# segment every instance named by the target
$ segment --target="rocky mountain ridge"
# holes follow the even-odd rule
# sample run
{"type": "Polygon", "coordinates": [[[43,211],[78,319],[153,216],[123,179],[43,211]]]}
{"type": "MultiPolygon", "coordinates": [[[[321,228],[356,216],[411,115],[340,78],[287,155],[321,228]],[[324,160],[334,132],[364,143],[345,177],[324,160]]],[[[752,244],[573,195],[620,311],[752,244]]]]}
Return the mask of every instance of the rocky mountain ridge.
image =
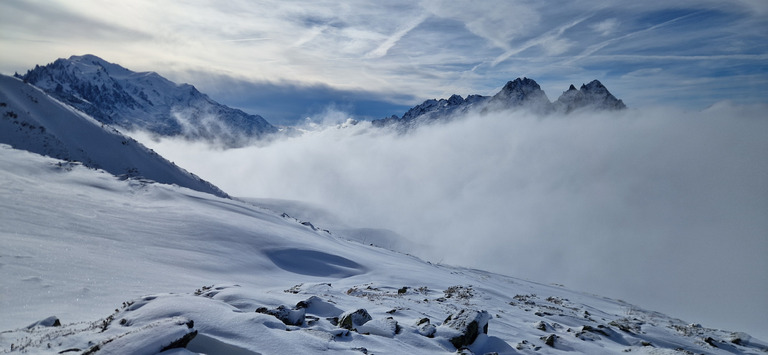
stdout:
{"type": "Polygon", "coordinates": [[[495,111],[514,109],[526,109],[535,114],[544,115],[555,113],[565,114],[578,110],[619,110],[627,108],[625,104],[610,93],[606,87],[598,80],[594,80],[587,84],[582,84],[581,88],[577,89],[572,85],[555,102],[550,102],[546,94],[535,80],[524,77],[507,82],[501,90],[493,96],[470,95],[465,98],[455,94],[448,99],[433,99],[427,100],[405,112],[401,118],[395,115],[382,119],[372,121],[373,125],[379,127],[395,125],[405,129],[421,123],[441,119],[448,119],[457,114],[461,114],[476,110],[482,114],[495,111]]]}
{"type": "Polygon", "coordinates": [[[15,148],[68,161],[68,166],[79,163],[93,169],[101,169],[119,177],[148,183],[147,179],[166,184],[173,184],[222,197],[228,195],[212,184],[177,166],[133,139],[53,98],[38,88],[12,77],[0,75],[0,143],[10,145],[15,148]]]}
{"type": "Polygon", "coordinates": [[[188,84],[176,84],[154,72],[134,72],[119,65],[108,62],[94,55],[82,55],[58,60],[44,66],[37,66],[23,75],[17,77],[40,88],[55,98],[88,114],[100,122],[129,130],[139,129],[161,136],[179,136],[189,139],[202,139],[215,142],[228,147],[244,146],[249,140],[277,132],[277,128],[268,123],[263,117],[249,114],[218,103],[188,84]]]}

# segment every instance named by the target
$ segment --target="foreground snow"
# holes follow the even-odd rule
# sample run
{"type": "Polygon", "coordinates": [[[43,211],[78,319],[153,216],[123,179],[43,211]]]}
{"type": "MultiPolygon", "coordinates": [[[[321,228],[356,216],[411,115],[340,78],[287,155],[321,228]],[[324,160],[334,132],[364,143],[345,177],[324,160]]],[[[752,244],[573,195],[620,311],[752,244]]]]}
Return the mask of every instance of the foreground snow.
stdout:
{"type": "MultiPolygon", "coordinates": [[[[480,271],[426,263],[411,256],[344,239],[321,226],[242,201],[233,201],[179,187],[117,178],[105,172],[0,146],[0,282],[0,349],[5,352],[52,353],[187,353],[272,354],[294,353],[385,354],[389,353],[442,354],[455,352],[465,335],[460,324],[474,322],[479,333],[464,352],[509,354],[522,353],[615,353],[626,351],[645,353],[766,353],[768,344],[744,334],[705,328],[618,301],[480,271]],[[355,315],[347,323],[343,315],[355,315]]],[[[445,260],[451,264],[462,264],[463,260],[445,260]]]]}

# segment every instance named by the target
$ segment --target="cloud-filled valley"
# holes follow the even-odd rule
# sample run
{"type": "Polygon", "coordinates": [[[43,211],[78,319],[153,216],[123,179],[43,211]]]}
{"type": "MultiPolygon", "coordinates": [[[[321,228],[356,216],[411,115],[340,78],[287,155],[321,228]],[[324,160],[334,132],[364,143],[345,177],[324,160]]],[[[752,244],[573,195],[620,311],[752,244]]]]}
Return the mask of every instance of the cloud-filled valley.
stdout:
{"type": "Polygon", "coordinates": [[[538,117],[520,111],[473,115],[402,134],[371,127],[369,122],[345,126],[343,113],[333,111],[306,124],[304,134],[256,146],[226,150],[184,141],[139,139],[171,160],[219,186],[233,196],[297,200],[325,207],[350,226],[390,229],[423,248],[409,252],[436,263],[475,267],[542,282],[563,283],[570,287],[624,299],[683,318],[717,321],[719,326],[761,328],[768,326],[759,316],[768,312],[765,296],[768,282],[755,276],[768,269],[768,217],[768,161],[766,157],[768,121],[764,119],[765,105],[743,106],[722,102],[703,111],[657,108],[538,117]]]}

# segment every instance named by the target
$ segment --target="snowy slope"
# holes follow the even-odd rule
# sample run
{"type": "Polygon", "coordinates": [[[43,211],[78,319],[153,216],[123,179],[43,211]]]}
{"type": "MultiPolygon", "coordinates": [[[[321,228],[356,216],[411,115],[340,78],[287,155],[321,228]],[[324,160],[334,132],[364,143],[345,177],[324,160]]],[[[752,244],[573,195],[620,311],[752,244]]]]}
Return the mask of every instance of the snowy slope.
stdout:
{"type": "Polygon", "coordinates": [[[81,162],[89,167],[103,169],[115,175],[127,177],[141,177],[164,183],[175,184],[197,190],[222,196],[227,195],[211,184],[178,167],[134,140],[64,104],[55,100],[37,88],[18,79],[0,75],[0,143],[8,144],[14,147],[61,159],[81,162]]]}
{"type": "Polygon", "coordinates": [[[134,72],[93,55],[82,55],[59,60],[44,66],[38,66],[19,77],[41,88],[54,97],[75,107],[104,123],[127,129],[140,129],[162,136],[181,136],[191,139],[204,139],[230,146],[241,146],[253,138],[258,138],[278,130],[260,116],[252,115],[217,103],[188,84],[178,85],[153,72],[134,72]]]}
{"type": "Polygon", "coordinates": [[[0,314],[0,351],[15,353],[126,353],[153,354],[167,348],[169,354],[209,353],[252,354],[448,354],[469,343],[463,353],[485,354],[642,353],[650,354],[695,353],[766,353],[768,344],[744,334],[705,328],[618,301],[480,271],[426,263],[414,257],[341,239],[321,226],[310,226],[275,211],[174,186],[119,179],[107,173],[0,145],[0,314]]]}

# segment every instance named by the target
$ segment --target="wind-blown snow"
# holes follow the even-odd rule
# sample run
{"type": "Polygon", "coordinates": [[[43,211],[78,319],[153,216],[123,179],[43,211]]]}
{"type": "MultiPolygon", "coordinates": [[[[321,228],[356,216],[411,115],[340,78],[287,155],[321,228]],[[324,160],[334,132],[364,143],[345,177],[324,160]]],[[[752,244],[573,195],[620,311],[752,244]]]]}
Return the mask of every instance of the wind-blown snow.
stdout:
{"type": "Polygon", "coordinates": [[[153,353],[188,341],[187,349],[170,350],[174,354],[205,353],[262,354],[330,352],[337,354],[386,353],[442,354],[455,352],[451,338],[459,333],[445,317],[476,313],[489,325],[487,334],[481,332],[468,348],[474,353],[614,353],[627,350],[646,354],[679,348],[697,352],[722,353],[757,353],[768,348],[768,344],[745,334],[704,328],[621,302],[476,270],[433,265],[410,256],[347,241],[277,212],[175,186],[119,179],[107,173],[0,145],[0,226],[0,310],[0,349],[38,353],[90,350],[99,353],[153,353]],[[334,318],[365,308],[373,319],[350,331],[334,325],[334,318]],[[282,321],[269,311],[288,308],[294,314],[282,321]]]}

